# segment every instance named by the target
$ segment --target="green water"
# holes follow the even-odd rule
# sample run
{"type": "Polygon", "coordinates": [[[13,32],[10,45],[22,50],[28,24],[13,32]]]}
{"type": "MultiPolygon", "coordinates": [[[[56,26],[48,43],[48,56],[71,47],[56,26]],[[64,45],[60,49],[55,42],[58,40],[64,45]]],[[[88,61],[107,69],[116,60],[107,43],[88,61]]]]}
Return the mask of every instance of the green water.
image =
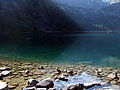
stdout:
{"type": "Polygon", "coordinates": [[[42,62],[52,63],[56,63],[77,64],[83,63],[85,64],[96,65],[105,66],[120,67],[120,35],[118,34],[89,34],[84,35],[76,34],[77,35],[72,35],[64,36],[64,39],[66,39],[66,37],[73,37],[73,42],[69,43],[70,44],[65,44],[49,45],[44,46],[43,44],[42,46],[36,45],[38,46],[30,45],[24,45],[6,44],[1,44],[0,47],[0,56],[3,57],[19,58],[25,60],[30,60],[42,62]]]}

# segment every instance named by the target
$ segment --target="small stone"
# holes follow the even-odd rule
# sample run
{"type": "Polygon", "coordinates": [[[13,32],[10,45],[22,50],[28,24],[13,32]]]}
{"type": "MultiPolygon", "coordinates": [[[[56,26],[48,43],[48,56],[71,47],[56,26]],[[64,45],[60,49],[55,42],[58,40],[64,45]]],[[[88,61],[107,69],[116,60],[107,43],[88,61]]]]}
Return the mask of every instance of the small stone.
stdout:
{"type": "Polygon", "coordinates": [[[24,90],[36,90],[36,87],[32,87],[28,86],[25,88],[22,89],[24,90]]]}
{"type": "Polygon", "coordinates": [[[28,77],[30,75],[26,74],[23,74],[24,77],[28,77]]]}
{"type": "Polygon", "coordinates": [[[30,79],[29,81],[28,79],[28,85],[31,86],[36,86],[37,83],[40,83],[38,81],[34,79],[30,79]]]}
{"type": "Polygon", "coordinates": [[[57,67],[56,71],[57,69],[58,74],[61,74],[61,69],[60,71],[57,67]]]}
{"type": "Polygon", "coordinates": [[[69,75],[73,75],[74,72],[72,70],[68,70],[67,72],[69,75]]]}
{"type": "Polygon", "coordinates": [[[43,73],[41,72],[34,72],[35,75],[43,75],[43,73]]]}
{"type": "Polygon", "coordinates": [[[1,76],[7,76],[12,72],[10,71],[2,71],[1,74],[0,72],[1,76]]]}
{"type": "Polygon", "coordinates": [[[23,73],[28,74],[29,72],[29,70],[22,70],[24,71],[19,71],[19,73],[23,73]]]}
{"type": "Polygon", "coordinates": [[[62,74],[59,78],[59,80],[64,81],[68,81],[68,78],[65,78],[67,77],[62,74]]]}
{"type": "Polygon", "coordinates": [[[0,80],[3,80],[3,78],[1,74],[0,75],[0,80]]]}
{"type": "Polygon", "coordinates": [[[47,90],[47,88],[38,88],[35,90],[47,90]]]}
{"type": "Polygon", "coordinates": [[[1,66],[0,71],[9,70],[12,68],[6,67],[2,67],[1,66]]]}
{"type": "Polygon", "coordinates": [[[50,88],[47,90],[57,90],[54,88],[50,88]]]}
{"type": "Polygon", "coordinates": [[[18,75],[18,73],[16,72],[14,73],[11,74],[13,75],[18,75]]]}
{"type": "Polygon", "coordinates": [[[44,69],[44,67],[42,66],[40,66],[39,69],[44,69]]]}
{"type": "Polygon", "coordinates": [[[11,89],[15,89],[17,87],[13,85],[8,85],[8,88],[11,89]]]}
{"type": "Polygon", "coordinates": [[[118,74],[117,72],[114,72],[110,74],[106,77],[108,77],[112,79],[119,79],[118,74]]]}

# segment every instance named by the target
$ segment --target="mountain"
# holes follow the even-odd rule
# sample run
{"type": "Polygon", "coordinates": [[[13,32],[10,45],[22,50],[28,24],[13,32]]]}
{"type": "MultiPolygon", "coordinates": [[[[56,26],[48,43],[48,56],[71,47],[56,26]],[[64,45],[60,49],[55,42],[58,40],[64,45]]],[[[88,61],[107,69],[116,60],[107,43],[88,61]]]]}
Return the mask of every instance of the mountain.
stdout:
{"type": "MultiPolygon", "coordinates": [[[[50,39],[52,38],[47,36],[50,35],[51,35],[55,33],[61,33],[59,34],[66,33],[70,33],[75,31],[76,30],[81,30],[80,26],[77,25],[71,18],[67,17],[65,13],[60,9],[50,0],[0,0],[0,37],[0,41],[21,41],[27,42],[25,41],[31,41],[35,42],[37,41],[50,39]]],[[[59,41],[56,36],[55,40],[58,41],[59,41]]]]}
{"type": "Polygon", "coordinates": [[[60,4],[65,4],[70,6],[77,7],[87,8],[88,10],[88,8],[91,9],[89,8],[94,9],[99,9],[107,6],[110,4],[107,2],[102,1],[104,0],[53,0],[56,2],[60,4]]]}
{"type": "Polygon", "coordinates": [[[115,15],[116,14],[118,16],[120,16],[120,3],[115,3],[113,4],[112,4],[107,7],[103,8],[104,11],[109,12],[110,12],[110,13],[115,15]]]}
{"type": "Polygon", "coordinates": [[[118,3],[120,2],[120,0],[104,0],[102,1],[107,2],[111,4],[118,3]]]}
{"type": "Polygon", "coordinates": [[[120,30],[120,18],[118,14],[112,12],[119,12],[119,3],[117,3],[114,7],[114,4],[110,4],[110,5],[97,10],[94,10],[90,8],[77,7],[66,4],[58,4],[59,7],[70,17],[77,23],[81,26],[82,26],[83,29],[87,31],[104,31],[109,32],[117,30],[120,30]],[[115,8],[112,8],[113,7],[115,8]],[[110,9],[111,8],[113,9],[110,9]]]}

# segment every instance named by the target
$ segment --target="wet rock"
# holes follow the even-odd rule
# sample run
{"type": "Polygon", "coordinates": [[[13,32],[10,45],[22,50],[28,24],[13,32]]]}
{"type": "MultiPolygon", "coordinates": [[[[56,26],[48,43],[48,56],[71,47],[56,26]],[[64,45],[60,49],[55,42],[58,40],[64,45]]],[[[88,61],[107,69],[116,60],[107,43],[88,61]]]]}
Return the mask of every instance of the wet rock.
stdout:
{"type": "Polygon", "coordinates": [[[17,87],[13,85],[8,85],[8,88],[11,89],[15,89],[17,87]]]}
{"type": "Polygon", "coordinates": [[[71,70],[69,70],[66,72],[70,75],[73,75],[75,73],[71,70]]]}
{"type": "Polygon", "coordinates": [[[54,84],[53,81],[48,79],[49,80],[46,79],[41,81],[36,85],[36,88],[53,88],[54,84]]]}
{"type": "Polygon", "coordinates": [[[57,67],[56,71],[57,69],[58,74],[61,74],[61,69],[60,71],[57,67]]]}
{"type": "Polygon", "coordinates": [[[34,72],[35,75],[44,75],[43,72],[34,72]]]}
{"type": "Polygon", "coordinates": [[[47,90],[57,90],[54,88],[50,88],[47,90]]]}
{"type": "Polygon", "coordinates": [[[10,71],[2,71],[1,74],[0,72],[1,76],[7,76],[12,72],[10,71]]]}
{"type": "Polygon", "coordinates": [[[114,72],[110,74],[104,79],[108,80],[108,83],[115,84],[117,84],[119,79],[118,74],[117,72],[114,72]]]}
{"type": "Polygon", "coordinates": [[[23,88],[23,90],[36,90],[36,87],[31,87],[27,86],[26,88],[23,88]]]}
{"type": "Polygon", "coordinates": [[[96,70],[96,76],[98,77],[102,76],[101,75],[102,70],[100,68],[96,70]]]}
{"type": "Polygon", "coordinates": [[[8,86],[7,83],[0,81],[0,90],[8,90],[8,86]]]}
{"type": "Polygon", "coordinates": [[[77,73],[79,75],[84,71],[82,70],[78,70],[77,73]]]}
{"type": "Polygon", "coordinates": [[[2,67],[1,66],[0,71],[11,70],[11,68],[9,67],[2,67]]]}
{"type": "Polygon", "coordinates": [[[44,66],[41,66],[37,69],[44,69],[44,66]]]}
{"type": "Polygon", "coordinates": [[[68,81],[68,78],[66,76],[65,77],[63,73],[59,78],[59,80],[64,81],[68,81]]]}
{"type": "Polygon", "coordinates": [[[93,83],[84,83],[84,88],[88,89],[89,88],[96,86],[100,86],[102,84],[95,82],[91,82],[93,83]]]}
{"type": "Polygon", "coordinates": [[[83,84],[72,84],[66,89],[69,90],[84,90],[84,88],[83,84]]]}
{"type": "Polygon", "coordinates": [[[105,87],[94,89],[97,90],[120,90],[120,86],[116,85],[111,85],[107,86],[103,86],[105,87]]]}
{"type": "Polygon", "coordinates": [[[28,85],[31,86],[36,86],[37,83],[40,83],[38,81],[34,79],[30,79],[29,81],[28,79],[28,85]]]}
{"type": "Polygon", "coordinates": [[[22,70],[24,71],[19,71],[19,73],[21,73],[28,74],[29,72],[29,70],[22,70]]]}
{"type": "Polygon", "coordinates": [[[35,90],[47,90],[47,88],[38,88],[35,90]]]}
{"type": "Polygon", "coordinates": [[[114,73],[108,74],[110,75],[106,76],[112,79],[118,78],[117,72],[112,72],[114,73]]]}
{"type": "Polygon", "coordinates": [[[0,75],[0,80],[3,80],[3,78],[1,74],[0,75]]]}
{"type": "Polygon", "coordinates": [[[9,89],[14,89],[18,86],[20,85],[18,83],[14,83],[9,85],[8,86],[9,89]]]}

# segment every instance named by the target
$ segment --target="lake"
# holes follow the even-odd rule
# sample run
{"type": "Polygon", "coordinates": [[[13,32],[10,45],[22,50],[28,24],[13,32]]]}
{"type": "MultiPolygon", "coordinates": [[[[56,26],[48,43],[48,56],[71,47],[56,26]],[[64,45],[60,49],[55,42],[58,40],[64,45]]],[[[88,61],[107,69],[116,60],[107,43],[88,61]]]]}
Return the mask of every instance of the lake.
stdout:
{"type": "Polygon", "coordinates": [[[86,64],[98,66],[105,66],[120,67],[120,34],[116,33],[104,33],[106,34],[100,33],[102,34],[79,34],[63,35],[64,39],[67,39],[68,37],[72,37],[72,41],[69,43],[58,44],[54,45],[55,44],[49,45],[50,44],[42,45],[24,45],[6,44],[0,44],[0,56],[3,57],[19,58],[25,60],[31,60],[39,62],[51,63],[66,64],[86,64]]]}

